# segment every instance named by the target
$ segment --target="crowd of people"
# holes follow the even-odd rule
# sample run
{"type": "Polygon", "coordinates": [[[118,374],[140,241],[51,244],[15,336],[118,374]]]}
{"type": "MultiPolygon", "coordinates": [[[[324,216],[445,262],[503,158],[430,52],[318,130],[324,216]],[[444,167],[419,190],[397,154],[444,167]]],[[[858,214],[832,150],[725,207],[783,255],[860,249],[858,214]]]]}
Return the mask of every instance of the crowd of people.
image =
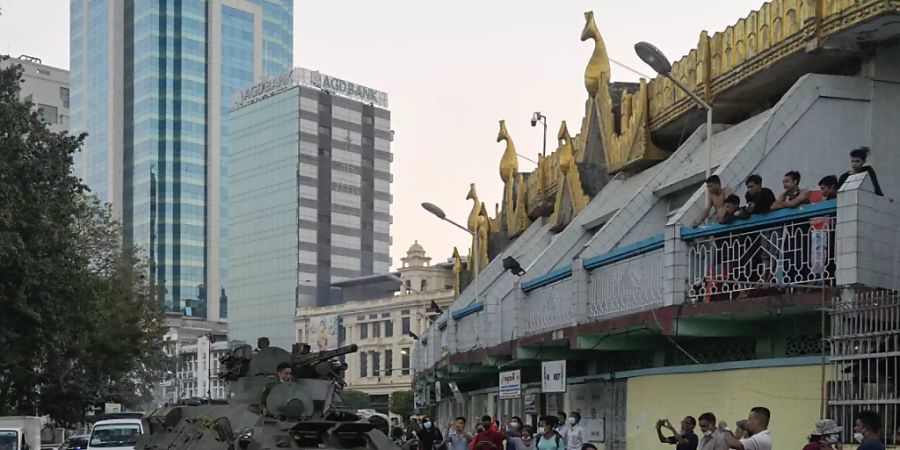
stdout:
{"type": "MultiPolygon", "coordinates": [[[[666,418],[657,421],[655,429],[660,443],[675,445],[677,450],[771,450],[773,438],[768,428],[771,416],[769,409],[762,407],[755,407],[750,410],[747,419],[736,421],[733,431],[725,421],[718,421],[713,412],[702,413],[698,420],[691,416],[687,416],[682,420],[680,429],[676,429],[666,418]],[[702,437],[698,436],[694,429],[699,425],[702,437]],[[667,436],[664,430],[668,430],[671,436],[667,436]]],[[[879,437],[881,430],[881,419],[879,413],[872,411],[862,411],[855,416],[853,430],[853,440],[859,444],[857,450],[885,450],[885,445],[879,437]]],[[[842,450],[841,437],[844,428],[837,425],[833,419],[818,420],[808,442],[801,450],[842,450]]]]}
{"type": "Polygon", "coordinates": [[[512,417],[508,421],[500,422],[487,415],[482,417],[474,428],[474,433],[467,432],[467,418],[459,417],[449,423],[443,433],[429,417],[423,417],[420,421],[412,419],[406,429],[395,427],[392,431],[392,438],[403,450],[598,450],[584,438],[586,434],[581,422],[580,412],[573,412],[568,415],[564,412],[560,412],[555,416],[546,416],[540,417],[536,427],[523,422],[520,417],[512,417]]]}
{"type": "MultiPolygon", "coordinates": [[[[555,416],[541,416],[536,427],[524,423],[518,416],[502,422],[486,415],[472,428],[468,427],[466,417],[458,417],[449,423],[443,431],[427,416],[417,420],[413,418],[405,428],[395,422],[390,437],[404,450],[597,450],[596,446],[589,442],[578,412],[560,412],[555,416]]],[[[678,429],[667,419],[657,420],[654,430],[660,443],[675,446],[675,450],[771,450],[773,439],[769,429],[771,414],[767,407],[753,407],[745,419],[736,421],[733,430],[726,421],[718,420],[713,412],[702,413],[696,420],[693,416],[685,416],[678,429]],[[698,426],[700,435],[695,431],[698,426]]],[[[857,450],[885,450],[885,445],[880,438],[882,419],[875,411],[861,411],[854,418],[853,439],[858,445],[857,450]]],[[[841,437],[844,429],[833,420],[825,419],[816,422],[814,429],[802,450],[842,450],[841,437]]]]}
{"type": "Polygon", "coordinates": [[[723,186],[720,178],[715,174],[706,179],[708,198],[706,208],[702,219],[692,225],[696,227],[709,220],[719,224],[730,224],[737,220],[744,219],[756,214],[761,214],[780,209],[797,207],[803,204],[823,200],[835,199],[840,188],[850,175],[866,172],[871,179],[876,195],[883,195],[874,169],[866,164],[870,151],[867,147],[861,147],[850,151],[850,170],[838,176],[828,175],[819,180],[817,192],[800,188],[801,174],[794,170],[786,172],[782,180],[783,191],[777,198],[771,189],[764,187],[762,177],[757,174],[750,175],[745,181],[746,190],[745,195],[746,204],[742,206],[740,197],[729,187],[723,186]]]}

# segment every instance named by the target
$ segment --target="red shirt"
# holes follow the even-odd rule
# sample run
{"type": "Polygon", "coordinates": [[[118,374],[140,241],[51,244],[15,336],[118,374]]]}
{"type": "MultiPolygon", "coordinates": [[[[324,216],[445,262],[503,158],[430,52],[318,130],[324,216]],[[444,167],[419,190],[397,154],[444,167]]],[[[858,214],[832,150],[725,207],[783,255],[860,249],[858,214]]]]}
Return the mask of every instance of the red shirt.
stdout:
{"type": "Polygon", "coordinates": [[[473,450],[504,450],[502,434],[497,431],[492,430],[488,431],[478,432],[473,440],[472,446],[473,450]]]}

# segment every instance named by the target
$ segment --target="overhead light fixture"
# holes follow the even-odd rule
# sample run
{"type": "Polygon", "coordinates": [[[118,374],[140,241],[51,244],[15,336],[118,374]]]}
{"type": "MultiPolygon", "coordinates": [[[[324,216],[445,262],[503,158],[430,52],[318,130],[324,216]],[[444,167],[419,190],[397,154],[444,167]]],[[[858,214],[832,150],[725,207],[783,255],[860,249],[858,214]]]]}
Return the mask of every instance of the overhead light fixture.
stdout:
{"type": "Polygon", "coordinates": [[[526,271],[522,268],[520,264],[516,259],[511,256],[508,256],[502,260],[502,266],[504,270],[509,270],[513,274],[517,276],[521,276],[526,274],[526,271]]]}

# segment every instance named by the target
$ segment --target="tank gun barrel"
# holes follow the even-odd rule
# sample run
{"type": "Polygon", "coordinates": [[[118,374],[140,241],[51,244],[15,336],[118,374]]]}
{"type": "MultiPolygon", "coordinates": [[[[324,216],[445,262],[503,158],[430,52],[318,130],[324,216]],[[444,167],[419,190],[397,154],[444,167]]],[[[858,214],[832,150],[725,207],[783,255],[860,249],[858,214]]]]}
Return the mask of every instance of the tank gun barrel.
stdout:
{"type": "Polygon", "coordinates": [[[292,366],[312,366],[322,362],[328,361],[335,358],[358,351],[358,347],[355,343],[332,350],[326,350],[317,352],[298,355],[293,355],[291,362],[292,366]]]}

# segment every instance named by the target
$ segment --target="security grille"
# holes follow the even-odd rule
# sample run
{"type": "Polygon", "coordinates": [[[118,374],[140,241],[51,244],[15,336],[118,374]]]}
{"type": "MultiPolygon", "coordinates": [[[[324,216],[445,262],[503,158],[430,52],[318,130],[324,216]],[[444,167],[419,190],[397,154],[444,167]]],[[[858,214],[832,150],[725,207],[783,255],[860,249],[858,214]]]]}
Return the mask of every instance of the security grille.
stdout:
{"type": "Polygon", "coordinates": [[[883,423],[882,435],[887,444],[897,444],[900,430],[900,397],[898,393],[898,369],[900,365],[900,293],[895,291],[877,290],[856,291],[847,290],[833,301],[831,328],[831,358],[832,378],[829,384],[829,416],[844,426],[844,442],[851,442],[854,415],[863,410],[875,410],[881,415],[883,423]]]}

